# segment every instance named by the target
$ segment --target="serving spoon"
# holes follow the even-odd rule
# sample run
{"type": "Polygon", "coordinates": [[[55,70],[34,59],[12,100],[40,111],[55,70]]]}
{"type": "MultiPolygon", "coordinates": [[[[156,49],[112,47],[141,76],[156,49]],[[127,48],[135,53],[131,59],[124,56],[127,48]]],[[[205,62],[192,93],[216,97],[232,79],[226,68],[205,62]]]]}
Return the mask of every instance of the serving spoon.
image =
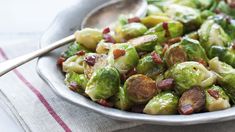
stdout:
{"type": "MultiPolygon", "coordinates": [[[[93,28],[97,28],[101,29],[108,26],[113,26],[117,20],[117,17],[122,14],[124,15],[128,15],[132,14],[134,16],[140,17],[145,16],[145,15],[147,11],[147,4],[146,0],[114,0],[109,2],[108,2],[100,6],[99,6],[90,12],[85,18],[82,23],[81,28],[89,27],[93,28]]],[[[17,67],[27,62],[45,54],[53,50],[63,46],[73,41],[75,41],[75,36],[73,35],[69,35],[71,36],[66,37],[51,44],[47,46],[28,54],[0,63],[0,76],[1,76],[12,70],[17,67]]]]}

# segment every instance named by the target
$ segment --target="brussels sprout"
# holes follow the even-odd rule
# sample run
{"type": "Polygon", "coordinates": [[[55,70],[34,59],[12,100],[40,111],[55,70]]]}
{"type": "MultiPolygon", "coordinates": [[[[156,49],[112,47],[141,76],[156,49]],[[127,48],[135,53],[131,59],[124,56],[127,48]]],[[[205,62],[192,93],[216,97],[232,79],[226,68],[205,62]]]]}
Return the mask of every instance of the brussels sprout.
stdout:
{"type": "Polygon", "coordinates": [[[63,51],[62,56],[66,58],[66,59],[74,55],[79,51],[89,52],[89,50],[88,50],[80,44],[76,42],[72,42],[74,43],[69,44],[68,48],[64,53],[63,51]]]}
{"type": "Polygon", "coordinates": [[[181,94],[187,90],[192,88],[194,86],[200,86],[204,88],[210,86],[215,83],[216,79],[216,75],[212,71],[208,71],[203,65],[197,62],[189,61],[187,62],[185,62],[174,65],[170,70],[165,73],[165,77],[168,78],[173,78],[176,86],[175,85],[175,90],[180,94],[181,94]]]}
{"type": "Polygon", "coordinates": [[[146,75],[152,78],[158,77],[156,76],[164,72],[165,69],[164,64],[158,64],[154,62],[151,55],[149,54],[140,59],[138,64],[136,68],[137,72],[137,73],[146,75]]]}
{"type": "Polygon", "coordinates": [[[157,95],[148,102],[144,109],[144,113],[148,114],[157,115],[168,115],[177,113],[177,107],[179,98],[173,93],[171,92],[165,91],[167,92],[162,92],[157,95]]]}
{"type": "Polygon", "coordinates": [[[222,27],[216,23],[212,20],[207,20],[209,21],[204,22],[198,32],[199,32],[199,35],[200,41],[204,49],[205,48],[207,51],[212,45],[225,46],[229,46],[231,42],[231,41],[230,37],[226,34],[222,27]]]}
{"type": "Polygon", "coordinates": [[[103,36],[102,37],[102,32],[100,30],[88,28],[84,28],[86,29],[83,29],[79,31],[75,32],[76,42],[80,43],[85,47],[90,50],[95,51],[96,47],[100,40],[102,40],[103,36]]]}
{"type": "Polygon", "coordinates": [[[137,74],[132,76],[127,79],[124,85],[124,89],[126,90],[128,98],[134,103],[143,104],[150,100],[152,97],[156,95],[157,91],[155,81],[148,77],[144,75],[140,74],[137,74]]]}
{"type": "Polygon", "coordinates": [[[97,70],[93,73],[90,80],[88,81],[87,86],[85,92],[93,101],[97,101],[101,99],[107,99],[112,96],[116,93],[118,92],[118,90],[120,83],[120,77],[118,71],[114,68],[110,67],[106,67],[97,70]]]}
{"type": "Polygon", "coordinates": [[[208,54],[209,57],[211,58],[218,57],[219,59],[220,60],[234,67],[235,67],[235,50],[234,50],[231,48],[224,47],[220,46],[212,46],[209,51],[208,54]]]}
{"type": "Polygon", "coordinates": [[[108,63],[112,66],[113,66],[118,69],[119,72],[123,74],[125,73],[136,66],[138,62],[139,58],[137,52],[133,46],[129,44],[124,43],[122,44],[118,44],[112,45],[108,55],[108,63]],[[120,53],[117,51],[119,51],[123,54],[118,54],[120,53]]]}
{"type": "Polygon", "coordinates": [[[235,103],[235,69],[233,68],[229,65],[218,60],[218,58],[216,57],[209,61],[209,65],[210,69],[216,72],[218,77],[218,79],[217,79],[219,83],[223,88],[226,94],[229,96],[233,103],[235,103]]]}
{"type": "Polygon", "coordinates": [[[113,43],[106,42],[103,40],[101,40],[98,44],[96,48],[96,52],[99,54],[104,54],[108,53],[109,50],[113,44],[113,43]]]}
{"type": "Polygon", "coordinates": [[[159,16],[155,15],[151,15],[146,17],[145,17],[141,19],[141,23],[142,23],[148,27],[153,27],[160,23],[165,22],[173,21],[168,17],[167,16],[163,16],[157,15],[159,16]]]}
{"type": "Polygon", "coordinates": [[[154,47],[157,43],[157,36],[155,35],[145,35],[143,36],[129,40],[129,43],[134,46],[137,51],[153,51],[154,49],[154,47]]]}
{"type": "Polygon", "coordinates": [[[193,32],[192,32],[186,35],[185,37],[196,40],[199,40],[199,36],[197,31],[193,32]]]}
{"type": "Polygon", "coordinates": [[[78,74],[74,72],[70,72],[66,74],[65,82],[68,87],[74,91],[81,93],[84,93],[85,91],[85,90],[88,80],[85,76],[84,74],[78,74]]]}
{"type": "Polygon", "coordinates": [[[124,87],[119,87],[119,91],[118,92],[113,98],[114,106],[119,109],[123,110],[127,110],[130,109],[130,108],[132,105],[133,104],[129,99],[127,95],[126,89],[122,88],[124,87]]]}
{"type": "Polygon", "coordinates": [[[165,58],[166,62],[169,67],[181,62],[190,61],[204,62],[206,64],[208,60],[208,59],[206,55],[205,50],[201,47],[200,43],[196,40],[191,39],[186,37],[187,38],[183,38],[181,42],[179,43],[174,44],[170,46],[167,50],[165,54],[165,58]]]}
{"type": "Polygon", "coordinates": [[[196,29],[201,26],[202,20],[200,15],[200,11],[196,9],[185,6],[174,4],[170,4],[172,5],[167,6],[165,10],[165,13],[171,18],[178,21],[182,22],[185,26],[186,27],[185,30],[186,32],[191,31],[196,29]]]}
{"type": "Polygon", "coordinates": [[[108,65],[107,56],[108,55],[102,54],[89,53],[85,55],[83,66],[84,68],[84,73],[87,78],[90,79],[94,71],[96,71],[98,69],[106,67],[108,65]]]}
{"type": "Polygon", "coordinates": [[[180,114],[186,115],[201,111],[204,108],[206,100],[205,93],[200,87],[195,87],[193,88],[188,90],[183,93],[179,100],[179,106],[178,110],[180,114]]]}
{"type": "Polygon", "coordinates": [[[147,13],[148,17],[150,15],[157,15],[163,13],[161,9],[156,6],[152,4],[149,4],[147,9],[147,13]]]}
{"type": "Polygon", "coordinates": [[[202,11],[200,15],[202,20],[202,22],[205,22],[209,17],[210,19],[210,17],[215,15],[215,13],[209,10],[206,10],[202,11]]]}
{"type": "Polygon", "coordinates": [[[158,36],[158,42],[161,43],[166,41],[171,38],[175,38],[181,36],[183,33],[183,25],[179,22],[175,21],[171,21],[169,22],[165,22],[157,24],[156,26],[149,29],[145,34],[149,35],[150,34],[154,34],[158,36]]]}
{"type": "Polygon", "coordinates": [[[214,86],[212,86],[206,90],[206,109],[209,111],[214,111],[226,109],[230,107],[231,107],[229,102],[229,98],[221,87],[213,85],[214,86]]]}
{"type": "Polygon", "coordinates": [[[140,23],[130,23],[128,24],[127,24],[121,27],[120,32],[121,36],[125,39],[128,40],[132,38],[138,37],[142,35],[147,31],[147,27],[140,23]]]}
{"type": "Polygon", "coordinates": [[[215,10],[216,10],[222,13],[227,14],[233,17],[234,19],[235,17],[235,12],[234,8],[230,8],[229,4],[231,3],[226,4],[225,1],[219,1],[219,2],[215,10]]]}
{"type": "Polygon", "coordinates": [[[64,72],[70,72],[83,73],[84,71],[83,63],[84,61],[84,55],[81,56],[75,55],[69,58],[64,62],[63,61],[62,68],[64,72]]]}
{"type": "Polygon", "coordinates": [[[206,9],[210,9],[213,5],[215,2],[214,0],[195,0],[198,1],[198,7],[202,10],[206,9]]]}

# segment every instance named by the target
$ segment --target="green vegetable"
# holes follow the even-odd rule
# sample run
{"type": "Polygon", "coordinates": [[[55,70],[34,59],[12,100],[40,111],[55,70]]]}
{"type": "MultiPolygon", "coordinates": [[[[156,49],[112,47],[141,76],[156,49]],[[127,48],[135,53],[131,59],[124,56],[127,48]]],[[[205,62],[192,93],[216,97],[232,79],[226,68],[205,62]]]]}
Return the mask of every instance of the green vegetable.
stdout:
{"type": "Polygon", "coordinates": [[[107,99],[112,96],[116,93],[118,92],[118,90],[120,83],[119,75],[118,71],[114,68],[110,67],[106,67],[97,70],[93,73],[90,80],[88,81],[87,86],[85,92],[93,101],[97,101],[101,99],[107,99]]]}
{"type": "Polygon", "coordinates": [[[141,23],[142,23],[148,27],[153,27],[160,23],[164,22],[168,22],[173,20],[171,19],[170,18],[166,16],[155,15],[151,15],[146,17],[145,17],[141,19],[141,23]]]}
{"type": "Polygon", "coordinates": [[[113,44],[114,43],[110,43],[103,41],[105,40],[101,40],[98,44],[96,48],[96,53],[100,54],[104,54],[108,53],[110,49],[113,44]]]}
{"type": "Polygon", "coordinates": [[[234,19],[235,17],[235,12],[234,8],[230,8],[228,4],[225,3],[225,1],[221,1],[223,0],[219,1],[219,2],[215,10],[217,10],[225,14],[232,16],[234,19]]]}
{"type": "Polygon", "coordinates": [[[88,80],[85,76],[84,74],[78,74],[74,72],[70,72],[66,74],[65,82],[67,86],[71,89],[73,89],[70,84],[73,83],[75,83],[77,86],[76,91],[80,93],[84,93],[85,91],[88,80]]]}
{"type": "Polygon", "coordinates": [[[147,15],[149,16],[150,15],[157,15],[162,13],[162,10],[156,6],[152,4],[148,5],[147,15]]]}
{"type": "Polygon", "coordinates": [[[112,66],[116,68],[117,68],[120,73],[125,73],[136,66],[138,62],[139,58],[139,57],[136,50],[133,46],[129,44],[124,43],[122,44],[118,44],[112,45],[108,55],[108,63],[112,66]],[[114,51],[118,49],[119,50],[123,50],[125,51],[125,55],[121,56],[117,58],[114,58],[114,51]]]}
{"type": "Polygon", "coordinates": [[[97,45],[102,39],[103,38],[102,33],[101,31],[97,29],[96,29],[87,28],[83,29],[79,31],[75,32],[76,42],[80,43],[82,45],[88,49],[94,51],[95,51],[97,45]]]}
{"type": "Polygon", "coordinates": [[[63,61],[62,68],[64,72],[70,72],[83,73],[84,71],[83,63],[84,61],[84,54],[83,56],[79,56],[75,55],[69,58],[64,62],[63,61]]]}
{"type": "Polygon", "coordinates": [[[66,58],[66,59],[76,54],[77,52],[83,50],[81,51],[89,52],[89,50],[88,50],[80,44],[76,42],[72,42],[74,43],[69,44],[68,49],[62,53],[62,56],[66,58]]]}
{"type": "Polygon", "coordinates": [[[229,96],[233,103],[235,103],[235,69],[233,68],[229,65],[218,60],[218,58],[216,57],[209,61],[209,65],[210,69],[216,72],[218,77],[218,81],[219,83],[223,88],[226,94],[229,96]]]}
{"type": "Polygon", "coordinates": [[[147,31],[147,27],[140,23],[129,23],[131,24],[127,24],[123,26],[122,25],[120,32],[122,33],[120,33],[123,38],[127,40],[131,39],[132,38],[138,37],[142,35],[147,31]]]}
{"type": "Polygon", "coordinates": [[[162,92],[157,95],[152,99],[151,99],[145,107],[144,109],[144,113],[148,114],[157,115],[166,115],[173,114],[177,113],[177,107],[179,98],[173,93],[171,92],[166,91],[168,92],[162,92]]]}
{"type": "Polygon", "coordinates": [[[131,107],[133,103],[129,100],[127,94],[126,89],[122,88],[124,87],[119,87],[119,91],[118,92],[113,98],[114,106],[119,109],[123,110],[127,110],[131,107]]]}
{"type": "Polygon", "coordinates": [[[229,102],[229,98],[221,87],[214,85],[210,87],[211,88],[206,89],[206,109],[209,111],[214,111],[226,109],[230,107],[231,107],[229,102]],[[218,92],[218,95],[213,95],[213,93],[210,94],[210,92],[214,92],[214,94],[217,94],[218,92]],[[219,97],[216,97],[217,96],[219,97]]]}
{"type": "Polygon", "coordinates": [[[197,62],[187,61],[189,62],[185,62],[174,65],[170,70],[165,73],[166,78],[173,78],[175,82],[175,89],[177,92],[177,93],[181,94],[185,91],[192,88],[194,86],[200,86],[204,88],[210,86],[215,83],[216,79],[216,75],[211,71],[209,71],[201,64],[197,62]]]}

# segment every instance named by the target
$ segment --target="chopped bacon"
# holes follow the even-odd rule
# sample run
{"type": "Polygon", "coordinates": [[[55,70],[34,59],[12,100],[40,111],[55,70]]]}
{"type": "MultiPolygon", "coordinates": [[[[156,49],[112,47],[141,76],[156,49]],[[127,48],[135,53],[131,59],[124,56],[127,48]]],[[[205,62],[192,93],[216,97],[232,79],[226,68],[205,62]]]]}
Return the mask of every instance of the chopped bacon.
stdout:
{"type": "Polygon", "coordinates": [[[61,66],[66,59],[65,58],[61,56],[61,58],[60,56],[57,60],[57,65],[61,66]]]}
{"type": "Polygon", "coordinates": [[[164,30],[167,31],[165,33],[165,37],[170,37],[170,34],[168,24],[167,22],[163,22],[163,26],[162,24],[164,30]]]}
{"type": "Polygon", "coordinates": [[[104,37],[105,42],[116,43],[116,42],[113,37],[109,34],[103,34],[103,39],[104,37]]]}
{"type": "Polygon", "coordinates": [[[188,105],[185,105],[179,108],[179,113],[183,115],[188,115],[193,113],[194,112],[193,108],[190,104],[186,104],[188,105]]]}
{"type": "Polygon", "coordinates": [[[100,105],[107,107],[113,107],[113,104],[104,99],[101,99],[97,101],[100,105]]]}
{"type": "Polygon", "coordinates": [[[152,58],[154,62],[158,64],[162,64],[163,62],[161,58],[156,52],[152,52],[151,55],[152,58]]]}
{"type": "Polygon", "coordinates": [[[90,56],[85,57],[84,61],[90,66],[94,66],[96,62],[96,56],[92,55],[90,56]]]}
{"type": "Polygon", "coordinates": [[[126,51],[125,53],[125,50],[120,49],[117,49],[113,50],[114,59],[116,59],[120,57],[125,55],[126,51]]]}
{"type": "Polygon", "coordinates": [[[80,52],[79,50],[76,54],[76,55],[81,56],[85,55],[86,52],[82,50],[80,52]]]}
{"type": "Polygon", "coordinates": [[[230,8],[235,8],[235,2],[231,2],[229,5],[230,8]]]}
{"type": "Polygon", "coordinates": [[[181,37],[177,37],[175,38],[170,39],[166,42],[170,45],[171,45],[181,41],[181,37]]]}
{"type": "Polygon", "coordinates": [[[209,89],[209,90],[206,91],[210,94],[210,95],[216,99],[220,98],[219,97],[219,92],[216,90],[209,89]]]}
{"type": "Polygon", "coordinates": [[[157,84],[157,88],[161,89],[162,90],[168,90],[172,88],[173,88],[174,84],[174,79],[170,78],[163,80],[157,84]]]}
{"type": "Polygon", "coordinates": [[[108,34],[110,32],[110,28],[108,27],[104,29],[102,33],[104,34],[108,34]]]}
{"type": "Polygon", "coordinates": [[[128,21],[128,23],[132,23],[137,22],[135,23],[141,22],[140,18],[138,17],[132,17],[134,18],[129,18],[128,21]]]}
{"type": "Polygon", "coordinates": [[[78,84],[76,82],[73,82],[69,83],[69,86],[70,90],[77,92],[76,91],[77,87],[78,89],[78,84]]]}

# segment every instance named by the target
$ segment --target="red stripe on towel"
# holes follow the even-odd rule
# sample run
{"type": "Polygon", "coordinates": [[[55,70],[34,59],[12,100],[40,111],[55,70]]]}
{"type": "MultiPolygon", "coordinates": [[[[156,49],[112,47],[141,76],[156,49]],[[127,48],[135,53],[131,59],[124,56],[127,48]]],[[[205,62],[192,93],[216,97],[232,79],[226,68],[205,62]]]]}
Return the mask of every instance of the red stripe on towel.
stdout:
{"type": "MultiPolygon", "coordinates": [[[[60,117],[54,110],[51,106],[47,101],[44,96],[40,93],[41,92],[36,89],[38,88],[36,88],[27,80],[26,79],[17,69],[14,69],[13,71],[16,75],[30,90],[37,96],[40,101],[45,107],[50,114],[63,129],[67,132],[71,132],[71,130],[68,126],[60,117]]],[[[8,58],[3,50],[3,49],[0,48],[0,56],[1,56],[6,60],[8,60],[8,58]]]]}

